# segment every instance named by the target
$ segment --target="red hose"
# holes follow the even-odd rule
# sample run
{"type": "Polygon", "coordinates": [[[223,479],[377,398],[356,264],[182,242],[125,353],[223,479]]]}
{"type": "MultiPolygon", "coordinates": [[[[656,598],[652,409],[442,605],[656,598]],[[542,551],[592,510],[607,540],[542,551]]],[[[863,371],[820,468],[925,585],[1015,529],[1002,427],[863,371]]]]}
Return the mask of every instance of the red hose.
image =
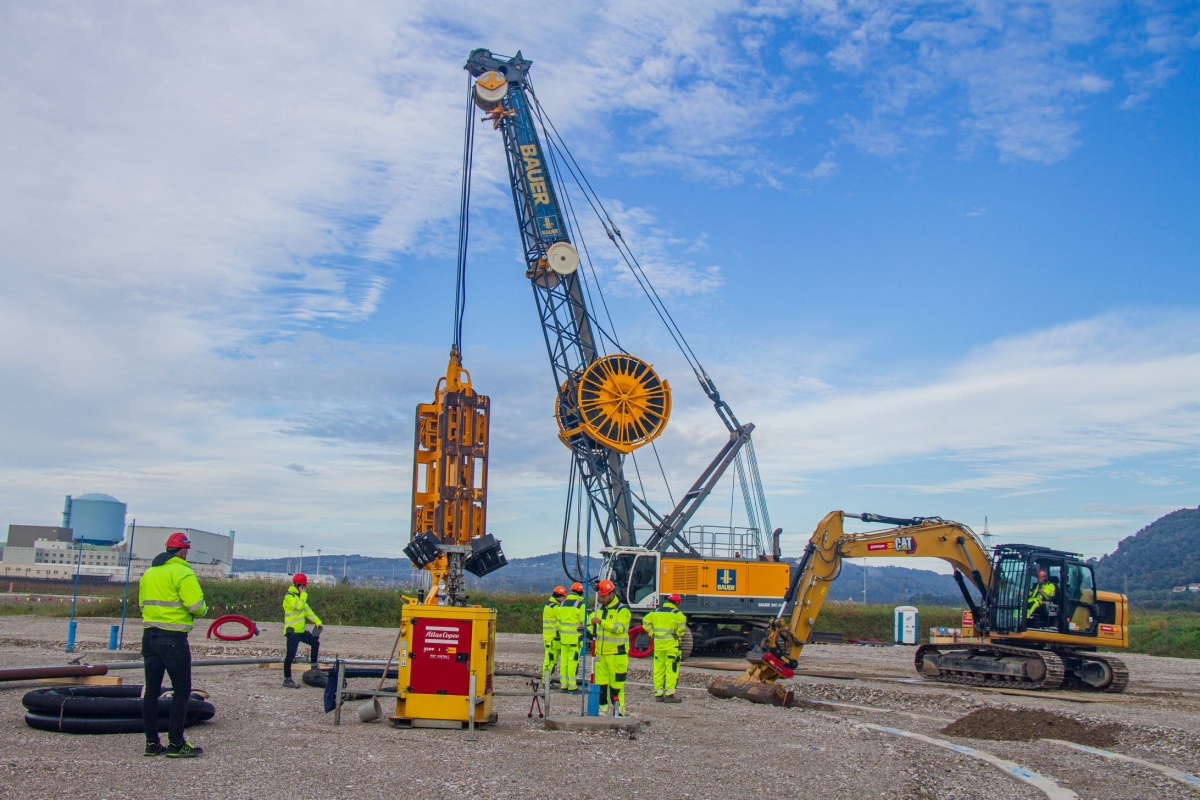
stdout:
{"type": "Polygon", "coordinates": [[[639,636],[646,633],[643,625],[639,624],[632,627],[629,632],[629,655],[634,658],[644,658],[650,656],[653,652],[653,639],[648,636],[649,642],[647,647],[643,649],[637,648],[636,643],[639,636]]]}
{"type": "Polygon", "coordinates": [[[217,618],[210,624],[206,636],[210,638],[215,637],[224,641],[240,641],[249,639],[259,633],[257,626],[253,621],[244,616],[233,614],[227,614],[217,618]],[[222,633],[219,628],[228,623],[238,623],[246,628],[246,633],[234,635],[222,633]]]}

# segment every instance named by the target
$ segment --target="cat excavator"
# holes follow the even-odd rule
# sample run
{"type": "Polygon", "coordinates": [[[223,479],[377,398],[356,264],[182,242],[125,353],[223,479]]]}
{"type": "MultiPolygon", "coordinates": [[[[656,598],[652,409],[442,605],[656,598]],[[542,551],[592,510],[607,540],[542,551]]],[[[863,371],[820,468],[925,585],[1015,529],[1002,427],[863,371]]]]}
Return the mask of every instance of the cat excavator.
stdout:
{"type": "Polygon", "coordinates": [[[782,609],[769,626],[764,640],[747,657],[750,666],[737,678],[716,678],[707,685],[711,695],[787,707],[792,704],[793,692],[778,682],[793,677],[803,647],[812,633],[828,591],[845,558],[882,557],[934,557],[948,562],[954,568],[954,577],[974,617],[978,640],[970,643],[928,644],[916,648],[915,671],[931,680],[969,685],[1033,689],[1067,689],[1116,693],[1125,690],[1130,675],[1122,661],[1096,648],[1128,648],[1128,603],[1125,595],[1098,590],[1092,566],[1078,555],[1025,544],[1005,544],[990,551],[968,526],[937,517],[901,518],[834,511],[825,516],[815,530],[794,573],[784,601],[792,610],[785,620],[782,609]],[[882,530],[850,534],[843,529],[846,518],[893,526],[882,530]]]}

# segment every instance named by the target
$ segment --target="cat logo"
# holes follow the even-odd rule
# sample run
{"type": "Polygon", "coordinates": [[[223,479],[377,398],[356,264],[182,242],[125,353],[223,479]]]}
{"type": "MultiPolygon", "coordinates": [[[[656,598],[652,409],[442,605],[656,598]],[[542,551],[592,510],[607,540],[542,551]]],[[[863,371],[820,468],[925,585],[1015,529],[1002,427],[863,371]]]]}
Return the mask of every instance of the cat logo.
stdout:
{"type": "Polygon", "coordinates": [[[736,569],[717,569],[717,576],[716,591],[732,592],[736,591],[736,569]]]}
{"type": "Polygon", "coordinates": [[[894,538],[894,548],[897,553],[914,553],[917,548],[917,544],[914,538],[910,536],[900,536],[894,538]]]}

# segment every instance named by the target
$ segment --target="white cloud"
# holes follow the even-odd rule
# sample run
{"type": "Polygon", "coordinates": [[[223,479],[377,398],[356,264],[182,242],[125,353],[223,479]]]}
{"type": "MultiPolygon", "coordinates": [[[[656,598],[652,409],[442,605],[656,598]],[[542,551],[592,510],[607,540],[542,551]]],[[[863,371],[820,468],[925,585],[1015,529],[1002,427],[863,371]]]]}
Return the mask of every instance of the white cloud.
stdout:
{"type": "MultiPolygon", "coordinates": [[[[358,2],[331,7],[211,2],[110,7],[87,3],[7,4],[0,11],[0,242],[0,368],[6,387],[0,399],[0,520],[51,522],[64,494],[99,489],[124,499],[140,522],[241,530],[247,548],[283,548],[303,534],[349,549],[398,552],[406,528],[411,405],[427,398],[446,361],[441,337],[408,320],[440,302],[421,280],[431,261],[453,263],[466,77],[458,68],[477,44],[534,58],[538,94],[580,156],[597,171],[683,172],[691,179],[778,187],[795,174],[833,182],[843,141],[789,150],[822,154],[816,167],[798,168],[773,145],[807,132],[815,104],[830,92],[814,74],[834,63],[868,107],[849,116],[845,138],[872,152],[896,153],[962,124],[1013,157],[1050,160],[1068,152],[1079,136],[1074,104],[1116,82],[1112,68],[1068,59],[1060,42],[1105,42],[1109,28],[1086,4],[1055,5],[1057,33],[1050,44],[983,12],[964,23],[921,28],[883,4],[687,2],[542,8],[536,30],[508,6],[358,2]],[[943,118],[928,106],[959,91],[958,111],[943,118]],[[385,328],[387,345],[360,338],[367,323],[385,328]],[[992,75],[988,60],[1001,56],[1017,63],[992,75]],[[791,35],[812,22],[821,41],[791,35]],[[380,320],[389,298],[400,321],[380,320]]],[[[1186,319],[1162,326],[1102,319],[995,346],[925,386],[849,387],[831,367],[864,345],[849,333],[770,364],[769,346],[717,329],[710,338],[731,341],[710,369],[731,399],[761,426],[768,478],[787,491],[807,490],[820,470],[947,455],[980,463],[982,485],[1025,492],[1054,470],[1191,447],[1195,437],[1192,329],[1186,319]],[[779,376],[777,367],[802,357],[803,374],[779,376]],[[806,443],[787,454],[771,440],[806,443]]],[[[551,532],[566,454],[554,437],[542,353],[510,348],[499,330],[474,374],[511,416],[496,432],[495,518],[523,536],[530,519],[551,532]]],[[[654,207],[609,204],[661,293],[684,300],[718,296],[725,276],[706,232],[667,222],[654,207]]],[[[504,167],[493,139],[478,144],[474,195],[482,221],[471,236],[484,258],[516,251],[504,167]]],[[[673,478],[688,482],[724,437],[702,400],[680,401],[668,448],[673,478]]],[[[1165,80],[1189,28],[1168,14],[1130,42],[1129,64],[1160,70],[1135,82],[1147,92],[1165,80]]],[[[640,293],[608,255],[597,261],[606,290],[640,293]]]]}

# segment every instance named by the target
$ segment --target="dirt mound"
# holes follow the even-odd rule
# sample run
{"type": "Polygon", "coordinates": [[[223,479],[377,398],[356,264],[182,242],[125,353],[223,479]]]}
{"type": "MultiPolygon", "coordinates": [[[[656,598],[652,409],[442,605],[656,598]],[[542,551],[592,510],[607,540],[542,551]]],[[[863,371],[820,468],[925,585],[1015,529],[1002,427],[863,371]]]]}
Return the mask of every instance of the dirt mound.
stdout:
{"type": "Polygon", "coordinates": [[[1076,718],[1039,710],[1014,710],[986,707],[970,713],[942,729],[945,734],[969,738],[1010,741],[1029,741],[1045,738],[1060,739],[1101,748],[1109,747],[1117,743],[1117,735],[1124,729],[1119,723],[1105,723],[1087,722],[1076,718]]]}

